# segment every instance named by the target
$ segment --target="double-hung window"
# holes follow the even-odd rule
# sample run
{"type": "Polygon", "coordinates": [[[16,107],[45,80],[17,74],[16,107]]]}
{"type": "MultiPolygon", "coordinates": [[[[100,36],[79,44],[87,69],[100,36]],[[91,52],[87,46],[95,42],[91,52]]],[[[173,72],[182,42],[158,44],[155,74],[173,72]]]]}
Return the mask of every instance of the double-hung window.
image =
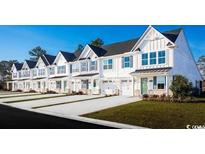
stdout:
{"type": "Polygon", "coordinates": [[[54,75],[55,73],[55,67],[50,67],[49,70],[49,75],[54,75]]]}
{"type": "Polygon", "coordinates": [[[65,74],[66,72],[66,66],[64,65],[62,66],[58,66],[57,69],[57,73],[60,74],[65,74]]]}
{"type": "Polygon", "coordinates": [[[156,64],[156,52],[150,52],[150,65],[156,64]]]}
{"type": "Polygon", "coordinates": [[[164,64],[165,62],[165,55],[166,57],[165,51],[159,51],[158,54],[158,64],[164,64]]]}
{"type": "Polygon", "coordinates": [[[74,65],[73,63],[70,69],[72,70],[72,73],[79,72],[79,64],[78,63],[74,63],[74,65]]]}
{"type": "Polygon", "coordinates": [[[38,76],[37,75],[37,70],[35,68],[32,72],[34,77],[38,76]]]}
{"type": "Polygon", "coordinates": [[[83,72],[88,71],[88,63],[86,62],[81,62],[81,71],[83,72]]]}
{"type": "Polygon", "coordinates": [[[142,53],[142,65],[148,65],[148,53],[144,53],[143,55],[142,53]]]}
{"type": "Polygon", "coordinates": [[[113,67],[113,60],[111,59],[107,59],[103,61],[103,69],[106,70],[114,68],[113,67]]]}
{"type": "Polygon", "coordinates": [[[91,61],[90,64],[90,71],[94,71],[97,70],[97,61],[91,61]]]}
{"type": "Polygon", "coordinates": [[[158,76],[156,77],[157,76],[153,77],[153,88],[156,89],[165,89],[166,81],[166,77],[164,76],[158,76]]]}
{"type": "Polygon", "coordinates": [[[122,57],[122,68],[128,68],[133,67],[133,56],[129,56],[125,57],[122,57]]]}
{"type": "Polygon", "coordinates": [[[38,72],[38,76],[44,76],[45,74],[45,69],[39,69],[38,72]]]}

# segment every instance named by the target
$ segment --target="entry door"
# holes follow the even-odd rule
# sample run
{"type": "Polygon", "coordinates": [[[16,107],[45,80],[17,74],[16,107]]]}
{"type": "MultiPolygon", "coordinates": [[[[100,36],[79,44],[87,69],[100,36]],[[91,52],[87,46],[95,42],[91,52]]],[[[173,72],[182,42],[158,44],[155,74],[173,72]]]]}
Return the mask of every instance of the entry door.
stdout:
{"type": "Polygon", "coordinates": [[[88,89],[89,88],[88,85],[88,80],[82,80],[82,81],[81,85],[82,83],[81,88],[84,89],[88,89]]]}
{"type": "Polygon", "coordinates": [[[141,93],[142,95],[147,94],[148,87],[147,83],[148,79],[146,78],[141,78],[141,93]]]}

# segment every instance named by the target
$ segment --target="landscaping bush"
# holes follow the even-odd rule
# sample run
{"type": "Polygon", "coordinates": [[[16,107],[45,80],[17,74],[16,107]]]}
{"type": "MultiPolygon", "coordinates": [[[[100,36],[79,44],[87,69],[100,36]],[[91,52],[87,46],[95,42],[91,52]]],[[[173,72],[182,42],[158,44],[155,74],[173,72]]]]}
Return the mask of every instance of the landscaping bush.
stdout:
{"type": "Polygon", "coordinates": [[[57,94],[57,92],[50,90],[49,90],[45,93],[48,94],[57,94]]]}
{"type": "Polygon", "coordinates": [[[20,89],[17,89],[16,92],[24,92],[20,89]]]}
{"type": "Polygon", "coordinates": [[[190,97],[192,94],[192,89],[193,91],[192,85],[187,78],[181,75],[176,75],[173,80],[171,84],[170,89],[172,91],[173,95],[173,100],[179,102],[185,101],[183,100],[187,97],[190,97]]]}
{"type": "Polygon", "coordinates": [[[148,94],[144,94],[143,96],[143,100],[147,100],[149,97],[149,95],[148,94]]]}

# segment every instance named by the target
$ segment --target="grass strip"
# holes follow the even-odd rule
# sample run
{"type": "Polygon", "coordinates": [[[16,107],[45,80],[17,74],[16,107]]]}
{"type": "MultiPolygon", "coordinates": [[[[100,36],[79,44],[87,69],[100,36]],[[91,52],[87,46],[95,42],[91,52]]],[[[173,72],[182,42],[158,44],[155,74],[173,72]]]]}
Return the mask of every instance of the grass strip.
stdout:
{"type": "Polygon", "coordinates": [[[134,125],[151,128],[160,129],[182,129],[186,128],[187,125],[194,126],[194,125],[199,126],[203,126],[205,122],[205,103],[171,103],[165,102],[145,101],[139,101],[141,102],[137,102],[107,109],[83,115],[81,115],[86,117],[91,118],[110,121],[115,122],[134,125]]]}
{"type": "Polygon", "coordinates": [[[98,97],[81,100],[78,100],[67,102],[53,104],[40,106],[32,107],[32,109],[37,109],[46,107],[50,107],[55,106],[68,104],[78,102],[82,102],[92,100],[104,98],[108,97],[106,96],[101,96],[103,97],[98,97]]]}
{"type": "Polygon", "coordinates": [[[20,100],[8,101],[2,103],[8,103],[9,104],[13,103],[17,103],[29,101],[39,100],[48,99],[61,97],[65,97],[67,95],[60,95],[56,96],[42,97],[44,98],[40,97],[42,98],[34,98],[30,99],[20,100]]]}

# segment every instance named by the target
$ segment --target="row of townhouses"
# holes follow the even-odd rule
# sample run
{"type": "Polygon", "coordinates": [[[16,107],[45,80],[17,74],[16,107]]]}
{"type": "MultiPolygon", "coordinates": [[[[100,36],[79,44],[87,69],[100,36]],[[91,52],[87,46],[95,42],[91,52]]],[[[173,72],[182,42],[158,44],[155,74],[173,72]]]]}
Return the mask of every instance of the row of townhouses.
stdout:
{"type": "Polygon", "coordinates": [[[139,38],[124,41],[98,47],[87,44],[82,52],[75,52],[73,53],[60,51],[57,56],[45,55],[39,58],[37,62],[26,60],[23,64],[15,63],[12,68],[12,91],[20,90],[27,91],[34,90],[38,92],[54,91],[60,93],[68,93],[81,91],[87,94],[105,94],[110,95],[114,94],[118,95],[139,96],[146,94],[162,94],[171,95],[169,88],[175,74],[180,74],[186,76],[194,86],[199,88],[200,82],[202,78],[196,64],[184,33],[182,29],[178,29],[164,32],[160,32],[150,25],[139,38]]]}

